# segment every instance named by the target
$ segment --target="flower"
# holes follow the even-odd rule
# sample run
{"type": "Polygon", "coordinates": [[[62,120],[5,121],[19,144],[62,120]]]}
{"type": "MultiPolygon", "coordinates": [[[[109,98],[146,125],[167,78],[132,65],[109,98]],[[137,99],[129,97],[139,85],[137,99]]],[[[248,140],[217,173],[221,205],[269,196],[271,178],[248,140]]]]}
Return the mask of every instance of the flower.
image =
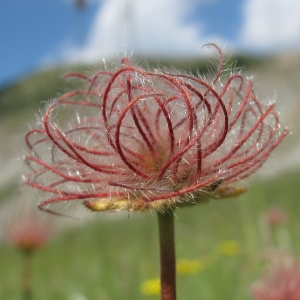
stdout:
{"type": "Polygon", "coordinates": [[[21,250],[26,252],[30,252],[42,248],[48,242],[53,232],[53,223],[49,220],[41,216],[37,208],[27,203],[28,204],[21,204],[18,208],[13,210],[10,215],[7,219],[4,225],[5,231],[5,235],[8,242],[13,246],[21,250]]]}
{"type": "Polygon", "coordinates": [[[263,215],[263,219],[267,225],[268,225],[273,228],[277,227],[283,224],[287,221],[287,214],[285,210],[279,207],[270,207],[263,215]]]}
{"type": "Polygon", "coordinates": [[[152,280],[147,280],[142,283],[140,287],[141,293],[148,296],[159,295],[160,293],[161,286],[160,283],[160,279],[150,279],[152,280]]]}
{"type": "Polygon", "coordinates": [[[219,246],[217,250],[218,250],[218,253],[224,256],[237,256],[239,255],[241,251],[240,249],[240,245],[237,241],[231,240],[224,240],[219,246]]]}
{"type": "Polygon", "coordinates": [[[274,257],[271,261],[263,278],[252,287],[251,292],[255,300],[293,300],[300,299],[300,262],[294,257],[290,255],[285,255],[281,254],[281,255],[274,257]]]}
{"type": "Polygon", "coordinates": [[[95,211],[118,210],[141,211],[149,209],[163,211],[171,207],[200,202],[207,202],[209,198],[220,198],[236,196],[244,192],[244,188],[233,187],[231,184],[249,176],[262,166],[271,153],[288,133],[288,129],[280,130],[279,118],[273,104],[264,104],[257,99],[254,92],[252,79],[248,79],[240,73],[223,73],[223,58],[221,50],[215,45],[211,44],[219,54],[219,67],[212,81],[184,73],[158,70],[148,70],[141,67],[132,65],[127,57],[122,58],[120,65],[110,71],[103,70],[90,77],[77,73],[71,73],[65,77],[79,79],[78,88],[65,94],[48,104],[39,126],[26,134],[26,142],[30,151],[24,158],[29,170],[24,179],[24,183],[44,192],[45,197],[39,207],[50,212],[48,205],[62,201],[83,200],[86,206],[95,211]]]}

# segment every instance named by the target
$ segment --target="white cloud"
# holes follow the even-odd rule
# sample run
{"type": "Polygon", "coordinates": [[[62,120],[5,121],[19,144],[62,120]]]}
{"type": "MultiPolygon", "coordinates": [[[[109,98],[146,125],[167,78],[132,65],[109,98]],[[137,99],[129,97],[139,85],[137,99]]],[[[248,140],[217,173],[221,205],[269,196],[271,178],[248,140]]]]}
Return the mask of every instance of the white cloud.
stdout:
{"type": "Polygon", "coordinates": [[[188,21],[188,17],[195,4],[195,0],[106,0],[100,5],[88,37],[84,46],[80,48],[71,47],[69,46],[65,47],[65,57],[71,60],[82,60],[89,61],[114,56],[121,51],[133,52],[137,54],[156,55],[166,55],[170,56],[199,54],[201,47],[208,39],[201,37],[201,29],[199,23],[194,23],[188,21]]]}
{"type": "Polygon", "coordinates": [[[243,47],[250,50],[271,51],[285,49],[300,48],[300,0],[246,0],[244,7],[244,25],[241,32],[240,40],[243,47]]]}

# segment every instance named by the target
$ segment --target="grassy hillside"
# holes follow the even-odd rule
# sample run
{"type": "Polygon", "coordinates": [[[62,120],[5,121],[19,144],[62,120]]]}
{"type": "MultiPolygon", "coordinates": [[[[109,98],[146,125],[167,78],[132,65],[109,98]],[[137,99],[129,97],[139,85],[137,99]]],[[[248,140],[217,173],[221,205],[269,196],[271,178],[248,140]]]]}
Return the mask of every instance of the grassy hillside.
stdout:
{"type": "Polygon", "coordinates": [[[0,92],[0,116],[1,118],[10,116],[18,112],[31,109],[36,110],[46,101],[55,97],[61,92],[70,87],[67,81],[62,81],[62,76],[64,73],[63,69],[53,69],[51,70],[35,73],[24,78],[17,82],[3,88],[0,92]]]}
{"type": "MultiPolygon", "coordinates": [[[[63,75],[71,71],[81,71],[92,74],[101,67],[93,66],[66,66],[58,68],[42,71],[32,74],[10,85],[0,89],[0,118],[8,116],[22,110],[34,109],[35,111],[44,102],[55,97],[61,93],[71,88],[72,84],[70,81],[62,80],[63,75]]],[[[151,59],[153,60],[148,60],[150,67],[157,67],[159,64],[167,67],[175,67],[179,69],[183,69],[195,73],[207,73],[207,61],[194,60],[176,61],[161,61],[151,59]]],[[[239,57],[235,57],[228,60],[228,65],[233,65],[237,67],[249,68],[250,69],[261,63],[262,59],[257,58],[239,57]]]]}

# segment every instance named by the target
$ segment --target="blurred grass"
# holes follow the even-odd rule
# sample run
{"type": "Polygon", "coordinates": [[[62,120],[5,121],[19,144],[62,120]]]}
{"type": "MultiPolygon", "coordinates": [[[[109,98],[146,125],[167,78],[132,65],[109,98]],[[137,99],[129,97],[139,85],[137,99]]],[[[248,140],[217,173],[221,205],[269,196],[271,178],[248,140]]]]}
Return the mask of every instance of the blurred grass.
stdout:
{"type": "MultiPolygon", "coordinates": [[[[176,238],[177,258],[191,260],[202,259],[205,263],[204,269],[199,274],[178,276],[178,299],[235,300],[251,300],[248,291],[249,287],[257,275],[260,264],[260,255],[266,250],[259,229],[259,216],[271,205],[277,205],[289,212],[289,221],[285,226],[292,242],[291,245],[285,245],[287,249],[299,254],[300,246],[299,214],[300,210],[297,200],[300,188],[297,183],[300,172],[294,172],[262,183],[252,182],[248,193],[238,198],[217,201],[176,211],[176,238]],[[237,241],[240,246],[240,254],[229,256],[223,255],[217,250],[222,242],[228,240],[237,241]]],[[[142,281],[159,277],[159,261],[157,227],[157,218],[149,213],[135,214],[103,214],[99,213],[93,221],[81,222],[69,229],[59,232],[47,247],[39,251],[34,259],[34,298],[41,300],[54,299],[73,300],[72,295],[84,295],[85,299],[93,300],[138,299],[159,299],[159,296],[146,296],[141,294],[140,287],[142,281]]],[[[0,299],[21,299],[18,290],[20,276],[20,253],[2,243],[0,247],[0,299]]]]}

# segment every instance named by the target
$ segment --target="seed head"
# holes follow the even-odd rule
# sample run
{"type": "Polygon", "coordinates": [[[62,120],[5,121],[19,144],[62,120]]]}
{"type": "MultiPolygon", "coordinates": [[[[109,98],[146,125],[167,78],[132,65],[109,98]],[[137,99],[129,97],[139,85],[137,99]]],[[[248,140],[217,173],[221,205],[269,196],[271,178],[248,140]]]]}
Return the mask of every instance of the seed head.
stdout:
{"type": "Polygon", "coordinates": [[[162,210],[195,202],[207,202],[209,198],[220,198],[236,196],[244,192],[244,188],[232,187],[230,184],[248,177],[261,167],[275,147],[279,144],[288,133],[287,129],[280,131],[278,114],[274,109],[274,104],[264,104],[257,99],[254,93],[252,80],[239,73],[223,76],[223,57],[221,51],[216,45],[212,44],[219,54],[219,67],[211,83],[207,80],[184,73],[145,69],[131,64],[127,57],[122,58],[120,65],[112,70],[99,71],[92,78],[75,72],[65,77],[79,79],[78,89],[64,94],[48,105],[42,118],[40,127],[30,130],[26,135],[26,142],[31,152],[24,158],[29,168],[25,179],[25,183],[44,192],[46,199],[41,202],[40,208],[48,211],[48,204],[69,200],[83,200],[86,206],[96,211],[115,210],[143,211],[147,209],[162,210]]]}
{"type": "Polygon", "coordinates": [[[269,227],[273,228],[278,227],[286,222],[288,218],[287,213],[283,208],[277,207],[270,207],[263,215],[263,220],[269,227]]]}
{"type": "Polygon", "coordinates": [[[28,204],[26,205],[21,204],[21,205],[11,211],[5,222],[4,226],[5,236],[8,242],[14,247],[26,252],[30,252],[38,249],[44,246],[49,240],[53,232],[53,223],[49,220],[42,217],[36,207],[28,204]]]}
{"type": "Polygon", "coordinates": [[[251,292],[255,300],[296,300],[300,298],[300,263],[295,257],[281,253],[272,258],[262,279],[259,281],[252,287],[251,292]]]}

